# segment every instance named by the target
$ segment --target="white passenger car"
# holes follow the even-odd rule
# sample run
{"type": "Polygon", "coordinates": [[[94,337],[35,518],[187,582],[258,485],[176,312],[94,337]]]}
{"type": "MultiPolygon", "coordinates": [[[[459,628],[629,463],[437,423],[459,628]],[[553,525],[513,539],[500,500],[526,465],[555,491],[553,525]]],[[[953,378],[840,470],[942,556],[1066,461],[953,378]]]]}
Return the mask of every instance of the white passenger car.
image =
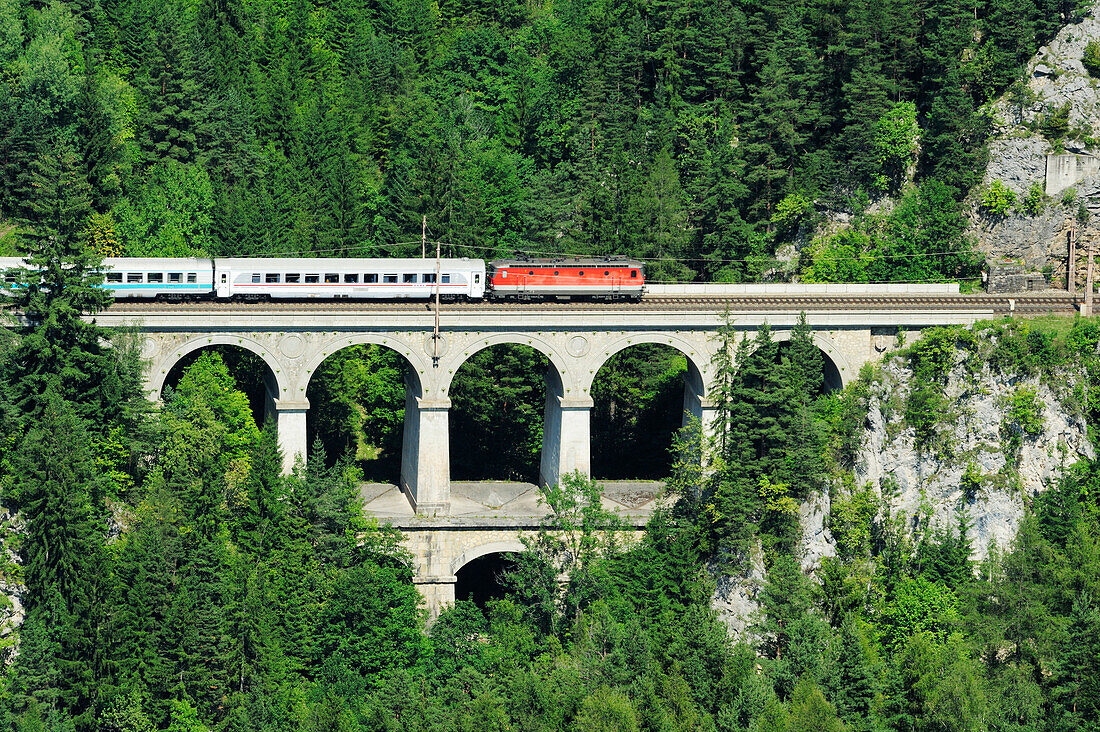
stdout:
{"type": "MultiPolygon", "coordinates": [[[[213,292],[213,263],[211,259],[191,258],[105,258],[101,264],[104,280],[103,286],[111,291],[114,298],[179,298],[201,296],[211,296],[213,292]]],[[[24,266],[24,260],[20,258],[0,258],[0,271],[24,266]]]]}
{"type": "Polygon", "coordinates": [[[198,296],[210,296],[213,291],[213,260],[200,258],[104,258],[102,265],[104,276],[104,286],[111,290],[114,298],[190,298],[198,296]]]}
{"type": "MultiPolygon", "coordinates": [[[[436,263],[434,259],[390,259],[218,258],[214,264],[217,297],[253,299],[281,298],[292,299],[322,298],[377,299],[427,299],[435,296],[436,288],[436,263]]],[[[458,297],[480,299],[485,294],[485,262],[479,259],[441,259],[440,264],[439,292],[441,297],[449,299],[458,297]]]]}

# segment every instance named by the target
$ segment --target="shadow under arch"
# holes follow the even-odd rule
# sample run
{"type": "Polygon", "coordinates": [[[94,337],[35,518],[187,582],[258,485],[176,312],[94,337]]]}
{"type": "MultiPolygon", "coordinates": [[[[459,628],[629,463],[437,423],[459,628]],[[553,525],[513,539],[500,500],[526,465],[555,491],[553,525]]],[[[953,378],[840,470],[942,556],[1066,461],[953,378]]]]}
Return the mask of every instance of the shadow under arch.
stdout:
{"type": "Polygon", "coordinates": [[[556,375],[559,382],[563,381],[567,372],[566,361],[556,349],[546,340],[536,336],[505,333],[494,333],[481,338],[469,344],[464,350],[464,356],[459,360],[454,361],[445,376],[438,384],[441,391],[440,397],[446,397],[450,393],[454,378],[463,365],[479,353],[491,347],[503,345],[514,345],[528,347],[538,352],[547,358],[552,368],[556,370],[556,375]]]}
{"type": "MultiPolygon", "coordinates": [[[[680,352],[687,360],[687,374],[685,378],[695,396],[700,400],[705,399],[709,389],[707,375],[709,371],[710,355],[698,352],[696,346],[681,337],[662,333],[637,333],[624,336],[612,342],[603,349],[605,355],[593,371],[586,386],[585,393],[590,393],[591,385],[595,377],[611,358],[631,347],[639,345],[657,345],[666,346],[680,352]]],[[[693,413],[698,411],[693,409],[693,413]]]]}
{"type": "Polygon", "coordinates": [[[408,372],[415,383],[414,387],[418,397],[423,396],[422,374],[426,373],[427,363],[405,342],[382,334],[368,333],[355,333],[328,341],[311,356],[305,363],[301,373],[300,396],[304,396],[305,392],[317,369],[330,357],[347,348],[362,345],[376,345],[390,349],[404,358],[409,367],[408,372]]]}
{"type": "Polygon", "coordinates": [[[483,608],[489,600],[504,598],[507,589],[503,580],[506,573],[514,569],[519,555],[526,548],[518,541],[501,541],[483,545],[468,551],[452,563],[452,574],[456,577],[455,592],[455,600],[469,600],[483,608]]]}
{"type": "Polygon", "coordinates": [[[147,386],[150,392],[160,397],[170,375],[176,370],[176,366],[194,352],[217,346],[227,346],[245,350],[262,359],[270,373],[269,396],[273,399],[282,398],[289,390],[289,384],[285,383],[285,379],[280,362],[270,350],[261,343],[246,337],[226,334],[216,334],[197,337],[174,348],[169,355],[158,360],[159,370],[151,374],[147,386]]]}
{"type": "Polygon", "coordinates": [[[309,407],[307,414],[307,438],[311,446],[319,438],[329,464],[348,456],[361,467],[365,481],[400,485],[408,413],[415,415],[415,401],[422,396],[419,375],[407,355],[387,344],[376,343],[374,339],[345,338],[335,347],[324,348],[325,358],[311,358],[309,378],[304,387],[309,407]],[[409,400],[414,400],[414,408],[409,408],[409,400]]]}
{"type": "Polygon", "coordinates": [[[591,417],[591,476],[597,480],[663,480],[668,478],[674,461],[673,449],[677,433],[694,418],[702,421],[706,390],[705,380],[689,349],[679,348],[666,337],[618,341],[594,373],[589,389],[593,402],[591,417]]]}
{"type": "Polygon", "coordinates": [[[451,376],[447,394],[450,405],[449,424],[449,452],[451,472],[455,480],[479,482],[488,480],[530,483],[538,480],[541,453],[545,446],[545,408],[549,385],[561,382],[558,369],[543,351],[518,338],[485,338],[477,351],[471,349],[451,376]],[[542,435],[542,446],[536,444],[542,435]]]}

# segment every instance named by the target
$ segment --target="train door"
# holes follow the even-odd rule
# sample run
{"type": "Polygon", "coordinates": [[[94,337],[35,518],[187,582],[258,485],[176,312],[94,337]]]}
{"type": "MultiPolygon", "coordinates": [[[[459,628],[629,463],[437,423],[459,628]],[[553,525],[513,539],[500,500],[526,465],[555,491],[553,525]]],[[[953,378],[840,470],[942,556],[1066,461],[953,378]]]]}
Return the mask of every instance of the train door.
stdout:
{"type": "Polygon", "coordinates": [[[218,298],[229,298],[231,294],[231,284],[229,281],[229,272],[223,269],[216,270],[216,293],[218,298]]]}

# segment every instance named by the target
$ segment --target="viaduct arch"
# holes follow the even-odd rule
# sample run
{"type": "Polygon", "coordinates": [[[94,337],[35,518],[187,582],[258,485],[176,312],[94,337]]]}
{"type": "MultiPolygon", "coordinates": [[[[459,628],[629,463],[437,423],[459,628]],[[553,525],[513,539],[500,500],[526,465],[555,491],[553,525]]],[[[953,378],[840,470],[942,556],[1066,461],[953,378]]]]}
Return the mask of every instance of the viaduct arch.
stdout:
{"type": "MultiPolygon", "coordinates": [[[[416,514],[399,525],[415,558],[415,579],[433,614],[454,597],[455,572],[468,561],[492,552],[517,551],[533,526],[458,522],[448,515],[450,504],[448,433],[449,388],[455,372],[470,355],[494,344],[515,343],[533,347],[549,359],[541,481],[552,484],[566,471],[590,472],[590,390],[596,374],[609,357],[630,346],[649,343],[671,346],[688,357],[683,410],[698,417],[706,429],[715,412],[708,393],[716,330],[729,319],[741,337],[751,337],[766,321],[776,341],[785,341],[804,310],[816,344],[835,365],[842,384],[855,380],[862,365],[896,346],[898,330],[916,330],[933,325],[966,324],[1023,309],[1020,298],[962,297],[945,286],[729,286],[724,299],[705,306],[674,298],[664,305],[554,306],[492,305],[443,308],[439,316],[439,339],[434,338],[435,313],[421,303],[357,309],[310,303],[297,308],[203,304],[133,308],[122,303],[95,316],[101,326],[134,328],[143,336],[142,353],[148,364],[146,386],[151,396],[158,396],[172,367],[190,352],[214,345],[238,346],[256,354],[269,368],[269,408],[276,419],[287,471],[306,450],[307,385],[320,363],[339,350],[358,344],[374,344],[393,349],[408,361],[401,486],[416,514]],[[853,295],[863,294],[863,304],[853,305],[853,295]],[[928,293],[947,295],[940,304],[928,293]]],[[[700,297],[718,285],[699,288],[700,297]]]]}

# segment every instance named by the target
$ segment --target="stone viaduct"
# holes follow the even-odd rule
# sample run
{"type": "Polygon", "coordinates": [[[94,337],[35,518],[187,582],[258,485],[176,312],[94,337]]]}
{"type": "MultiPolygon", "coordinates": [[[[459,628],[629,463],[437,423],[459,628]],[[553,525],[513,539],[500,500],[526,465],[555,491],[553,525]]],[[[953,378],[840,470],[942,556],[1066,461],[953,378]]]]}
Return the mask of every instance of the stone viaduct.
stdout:
{"type": "Polygon", "coordinates": [[[599,369],[614,353],[638,344],[664,344],[680,351],[687,359],[683,411],[707,425],[714,411],[708,394],[717,330],[725,316],[749,339],[766,322],[778,340],[788,339],[801,311],[806,313],[816,343],[826,357],[826,377],[835,387],[851,382],[864,364],[895,346],[898,331],[947,324],[966,324],[1017,309],[1008,296],[960,296],[956,285],[827,285],[715,286],[652,286],[642,303],[594,304],[568,303],[444,303],[439,314],[439,336],[435,338],[435,313],[426,303],[370,303],[330,302],[247,304],[211,303],[116,305],[96,318],[102,326],[136,328],[141,335],[150,397],[159,398],[168,375],[176,363],[193,351],[220,344],[248,349],[267,363],[268,416],[275,419],[287,471],[307,451],[307,388],[313,374],[327,357],[356,344],[377,344],[394,350],[409,362],[400,488],[411,507],[412,518],[402,523],[416,560],[416,578],[433,612],[454,597],[455,573],[467,562],[486,553],[518,550],[524,522],[494,527],[450,521],[451,494],[448,421],[450,383],[459,367],[476,352],[499,343],[526,344],[549,360],[540,482],[553,485],[567,471],[590,472],[590,388],[599,369]]]}

